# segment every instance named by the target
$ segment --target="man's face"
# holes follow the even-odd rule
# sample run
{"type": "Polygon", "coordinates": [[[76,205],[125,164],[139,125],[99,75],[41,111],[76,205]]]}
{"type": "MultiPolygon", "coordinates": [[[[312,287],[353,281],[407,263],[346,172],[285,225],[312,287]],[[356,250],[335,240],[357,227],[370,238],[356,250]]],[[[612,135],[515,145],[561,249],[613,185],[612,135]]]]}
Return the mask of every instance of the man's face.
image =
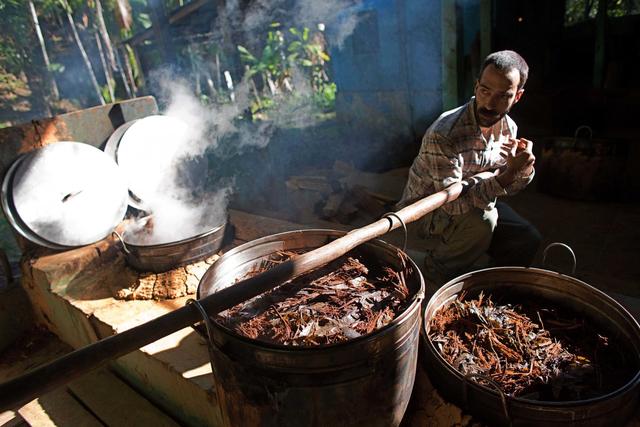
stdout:
{"type": "Polygon", "coordinates": [[[518,89],[520,78],[518,70],[512,69],[506,72],[499,70],[493,65],[488,65],[484,70],[480,78],[476,83],[474,93],[475,91],[476,102],[475,111],[477,120],[480,126],[487,127],[491,126],[503,118],[510,110],[514,104],[518,102],[524,91],[523,89],[518,89]]]}

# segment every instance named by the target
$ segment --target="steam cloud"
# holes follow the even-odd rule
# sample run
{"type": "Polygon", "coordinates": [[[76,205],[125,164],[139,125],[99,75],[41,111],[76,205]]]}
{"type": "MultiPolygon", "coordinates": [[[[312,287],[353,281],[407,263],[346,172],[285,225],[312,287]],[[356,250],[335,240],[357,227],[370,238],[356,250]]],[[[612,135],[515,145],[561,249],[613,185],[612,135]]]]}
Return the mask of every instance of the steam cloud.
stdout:
{"type": "MultiPolygon", "coordinates": [[[[144,229],[153,233],[138,233],[148,222],[139,220],[127,231],[141,240],[138,244],[155,244],[179,241],[205,232],[225,222],[228,202],[233,190],[232,180],[213,192],[201,191],[208,171],[203,155],[208,149],[215,148],[226,137],[233,136],[234,145],[225,153],[228,157],[240,154],[248,147],[265,147],[271,140],[274,130],[284,123],[298,127],[306,127],[314,124],[314,108],[310,102],[284,103],[269,112],[270,121],[248,127],[238,126],[235,119],[250,107],[252,100],[251,85],[245,80],[234,82],[233,102],[204,107],[193,94],[188,83],[165,70],[150,76],[159,86],[160,98],[166,100],[164,115],[180,119],[186,126],[180,141],[171,143],[172,151],[165,154],[172,160],[165,167],[140,171],[145,175],[136,178],[156,188],[141,196],[145,210],[153,214],[153,226],[144,229]]],[[[287,25],[312,28],[321,22],[331,29],[329,43],[339,48],[356,27],[356,15],[352,13],[359,0],[300,0],[292,10],[287,9],[287,0],[257,0],[242,12],[238,0],[229,0],[218,10],[219,16],[213,28],[222,33],[220,39],[231,40],[230,33],[240,28],[249,38],[249,44],[257,42],[271,22],[284,18],[287,25]]],[[[296,92],[302,100],[311,95],[312,89],[300,70],[293,70],[291,80],[296,92]]],[[[161,147],[153,146],[152,150],[163,151],[161,147]]]]}
{"type": "Polygon", "coordinates": [[[242,13],[238,0],[226,1],[226,5],[216,23],[215,28],[222,28],[223,33],[233,28],[242,28],[244,32],[257,36],[262,30],[272,22],[280,18],[286,19],[295,26],[313,28],[319,23],[325,24],[330,30],[329,44],[334,47],[341,48],[346,38],[352,34],[356,27],[358,18],[355,12],[363,0],[298,0],[293,10],[288,9],[290,1],[286,0],[256,0],[242,13]]]}

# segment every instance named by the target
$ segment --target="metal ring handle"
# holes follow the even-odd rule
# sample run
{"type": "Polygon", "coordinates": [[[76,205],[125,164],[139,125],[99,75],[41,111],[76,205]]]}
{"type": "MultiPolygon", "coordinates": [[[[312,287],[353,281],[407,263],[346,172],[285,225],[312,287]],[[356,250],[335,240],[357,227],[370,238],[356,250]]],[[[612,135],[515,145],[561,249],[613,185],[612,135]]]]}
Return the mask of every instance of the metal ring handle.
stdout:
{"type": "Polygon", "coordinates": [[[396,212],[390,212],[386,213],[382,216],[383,220],[385,218],[390,222],[389,229],[387,232],[392,230],[393,224],[393,218],[395,218],[399,221],[402,226],[404,231],[404,235],[403,252],[407,252],[406,251],[408,236],[408,232],[407,227],[405,223],[396,212]]]}
{"type": "Polygon", "coordinates": [[[575,275],[577,263],[577,260],[574,251],[567,244],[559,242],[555,242],[550,244],[544,249],[543,254],[542,262],[543,268],[546,268],[546,260],[547,254],[550,248],[557,246],[563,247],[568,250],[572,257],[573,263],[571,273],[572,276],[575,275]]]}
{"type": "Polygon", "coordinates": [[[120,242],[122,246],[123,250],[126,254],[130,254],[131,253],[129,249],[127,247],[125,243],[123,238],[117,231],[113,230],[111,235],[115,235],[120,242]]]}
{"type": "Polygon", "coordinates": [[[199,312],[203,320],[207,334],[208,339],[207,346],[209,354],[210,361],[210,365],[213,373],[217,380],[218,377],[215,372],[215,367],[214,363],[213,350],[214,342],[212,330],[211,318],[207,313],[198,300],[192,299],[191,298],[186,301],[186,305],[191,305],[195,307],[199,312]]]}
{"type": "Polygon", "coordinates": [[[481,374],[468,374],[463,377],[463,401],[466,407],[468,404],[468,386],[471,380],[476,379],[480,379],[490,384],[495,390],[499,395],[502,403],[502,407],[504,415],[507,421],[509,426],[513,426],[513,421],[511,418],[508,407],[508,396],[505,394],[497,383],[489,377],[481,374]]]}
{"type": "Polygon", "coordinates": [[[589,138],[590,142],[592,140],[593,132],[590,126],[586,125],[582,125],[577,128],[576,129],[574,135],[574,140],[576,140],[580,131],[584,129],[588,131],[589,133],[589,138]]]}

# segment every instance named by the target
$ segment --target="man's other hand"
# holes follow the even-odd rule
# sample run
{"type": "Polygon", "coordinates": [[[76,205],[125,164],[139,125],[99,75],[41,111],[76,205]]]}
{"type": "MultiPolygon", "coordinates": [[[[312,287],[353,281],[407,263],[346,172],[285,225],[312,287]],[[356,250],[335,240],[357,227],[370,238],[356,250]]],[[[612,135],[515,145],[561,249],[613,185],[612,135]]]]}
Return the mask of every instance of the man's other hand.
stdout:
{"type": "Polygon", "coordinates": [[[501,172],[497,177],[498,181],[503,188],[505,188],[515,181],[519,177],[525,177],[530,175],[533,171],[535,161],[535,157],[532,152],[533,142],[522,137],[521,139],[512,139],[515,143],[515,150],[504,150],[501,154],[506,161],[506,169],[501,172]]]}

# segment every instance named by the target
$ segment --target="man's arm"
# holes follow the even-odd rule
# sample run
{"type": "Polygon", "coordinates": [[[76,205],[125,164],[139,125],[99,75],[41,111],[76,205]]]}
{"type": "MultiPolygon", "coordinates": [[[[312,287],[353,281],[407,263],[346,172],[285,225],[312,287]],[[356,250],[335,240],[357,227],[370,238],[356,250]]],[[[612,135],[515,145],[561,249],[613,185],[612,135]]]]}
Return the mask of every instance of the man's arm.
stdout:
{"type": "MultiPolygon", "coordinates": [[[[424,162],[423,167],[433,181],[435,193],[453,184],[463,180],[463,174],[464,158],[461,151],[466,148],[460,147],[450,140],[438,134],[425,135],[420,155],[424,162]]],[[[441,208],[450,215],[459,215],[467,212],[474,206],[478,205],[478,201],[486,201],[479,204],[487,203],[499,195],[506,194],[491,172],[478,179],[476,183],[456,200],[448,203],[441,208]]],[[[475,171],[472,164],[468,169],[473,175],[486,171],[478,165],[475,171]]]]}

